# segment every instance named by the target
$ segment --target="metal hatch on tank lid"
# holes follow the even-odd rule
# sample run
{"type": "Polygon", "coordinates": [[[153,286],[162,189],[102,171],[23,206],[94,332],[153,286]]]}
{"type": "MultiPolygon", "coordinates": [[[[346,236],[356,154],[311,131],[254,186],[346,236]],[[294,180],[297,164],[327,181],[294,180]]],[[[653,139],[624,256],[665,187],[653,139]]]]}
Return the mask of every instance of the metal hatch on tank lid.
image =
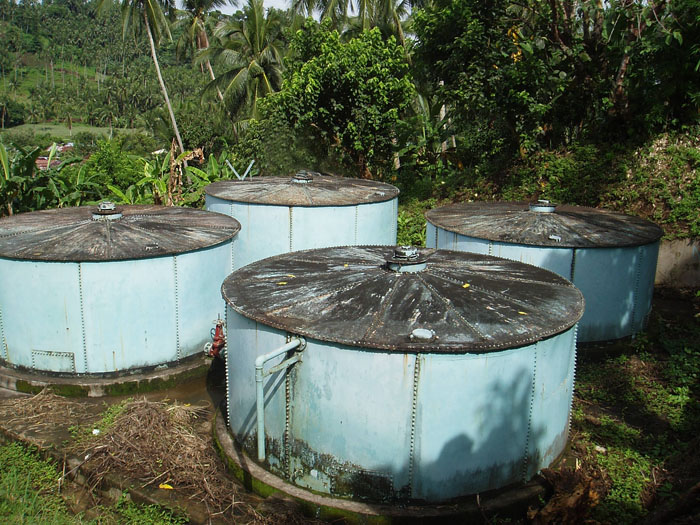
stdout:
{"type": "Polygon", "coordinates": [[[524,481],[556,459],[566,445],[575,366],[575,325],[583,312],[583,297],[571,283],[551,272],[513,261],[483,255],[405,247],[357,246],[294,252],[260,261],[234,272],[225,280],[221,291],[228,305],[227,404],[229,427],[236,441],[271,472],[299,486],[336,496],[379,501],[443,501],[524,481]]]}
{"type": "Polygon", "coordinates": [[[392,185],[375,181],[340,177],[302,170],[291,176],[266,176],[234,181],[230,180],[213,183],[205,188],[207,209],[233,216],[241,222],[242,230],[237,241],[237,256],[234,264],[236,269],[256,260],[291,251],[342,245],[374,244],[379,245],[393,245],[396,241],[399,190],[392,185]]]}
{"type": "Polygon", "coordinates": [[[31,212],[0,219],[0,327],[3,337],[0,343],[0,359],[4,365],[22,370],[54,373],[68,376],[130,373],[176,362],[200,352],[209,335],[213,320],[223,313],[224,305],[220,298],[220,284],[231,271],[234,239],[241,227],[236,220],[225,215],[185,208],[154,206],[118,206],[105,202],[98,205],[31,212]]]}
{"type": "Polygon", "coordinates": [[[650,311],[659,244],[663,231],[650,221],[612,211],[538,201],[534,203],[518,202],[479,202],[455,204],[427,211],[426,243],[428,247],[483,253],[525,262],[551,270],[572,281],[582,292],[586,300],[586,310],[579,326],[579,342],[590,342],[621,338],[643,330],[650,311]]]}

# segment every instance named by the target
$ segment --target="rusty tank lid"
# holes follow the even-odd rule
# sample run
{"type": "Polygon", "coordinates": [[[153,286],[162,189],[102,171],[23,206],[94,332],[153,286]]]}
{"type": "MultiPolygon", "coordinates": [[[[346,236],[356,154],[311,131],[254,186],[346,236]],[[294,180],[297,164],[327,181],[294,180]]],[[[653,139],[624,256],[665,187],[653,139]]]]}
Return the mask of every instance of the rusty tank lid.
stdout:
{"type": "Polygon", "coordinates": [[[523,202],[482,202],[460,203],[429,210],[426,214],[427,220],[434,225],[448,231],[471,237],[492,241],[539,246],[570,248],[602,248],[638,246],[657,241],[663,234],[663,230],[652,222],[636,217],[608,210],[568,205],[557,205],[544,200],[533,203],[523,202]]]}
{"type": "Polygon", "coordinates": [[[443,353],[478,353],[524,346],[564,331],[573,326],[583,314],[584,302],[582,294],[571,283],[552,272],[518,262],[484,255],[420,248],[381,246],[354,246],[299,251],[262,260],[235,271],[222,284],[222,294],[227,303],[240,314],[263,324],[318,340],[391,351],[443,353]]]}
{"type": "Polygon", "coordinates": [[[20,214],[0,219],[0,257],[25,260],[79,262],[89,262],[138,259],[170,255],[196,250],[216,245],[233,238],[240,230],[241,226],[235,219],[222,214],[188,208],[174,207],[125,205],[117,206],[109,202],[103,202],[98,205],[46,210],[20,214]]]}
{"type": "Polygon", "coordinates": [[[399,193],[399,189],[390,184],[369,180],[342,177],[302,170],[291,176],[264,176],[241,180],[229,180],[212,183],[204,189],[207,194],[223,200],[256,204],[311,207],[322,206],[343,206],[386,201],[395,198],[399,193]]]}

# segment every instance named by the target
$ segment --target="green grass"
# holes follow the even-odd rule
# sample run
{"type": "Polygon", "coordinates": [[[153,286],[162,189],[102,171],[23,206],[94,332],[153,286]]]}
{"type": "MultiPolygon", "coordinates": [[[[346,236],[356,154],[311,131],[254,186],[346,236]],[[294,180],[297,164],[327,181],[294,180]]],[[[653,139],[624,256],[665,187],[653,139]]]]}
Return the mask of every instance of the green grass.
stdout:
{"type": "Polygon", "coordinates": [[[36,524],[59,525],[90,524],[120,524],[124,523],[144,525],[154,524],[177,525],[187,523],[186,519],[174,515],[168,510],[156,505],[140,505],[133,502],[124,494],[114,506],[98,506],[91,509],[89,518],[82,514],[73,515],[59,492],[60,472],[54,463],[44,459],[34,450],[16,442],[12,442],[0,445],[0,522],[15,524],[36,524]]]}
{"type": "Polygon", "coordinates": [[[49,523],[53,524],[78,523],[69,512],[58,492],[58,471],[54,465],[41,459],[35,452],[24,447],[17,443],[11,443],[0,447],[0,521],[7,523],[49,523]]]}
{"type": "MultiPolygon", "coordinates": [[[[18,82],[15,88],[11,87],[15,77],[14,69],[6,69],[4,78],[0,77],[0,96],[11,96],[25,104],[31,100],[31,89],[43,82],[51,81],[52,75],[50,67],[46,68],[45,64],[41,63],[32,55],[27,55],[27,60],[35,64],[21,67],[16,74],[18,82]]],[[[84,82],[96,84],[95,67],[85,67],[69,62],[58,62],[54,64],[53,82],[56,87],[63,85],[64,78],[79,78],[84,82]]],[[[100,75],[103,79],[105,75],[100,75]]]]}
{"type": "MultiPolygon", "coordinates": [[[[87,132],[97,136],[102,135],[108,138],[110,131],[110,127],[99,127],[76,123],[70,129],[64,124],[42,123],[36,124],[24,124],[0,131],[0,134],[5,134],[10,141],[13,134],[30,134],[39,135],[43,134],[58,138],[64,141],[69,142],[77,134],[83,132],[87,132]]],[[[141,130],[126,128],[113,128],[113,133],[139,133],[141,130]]]]}

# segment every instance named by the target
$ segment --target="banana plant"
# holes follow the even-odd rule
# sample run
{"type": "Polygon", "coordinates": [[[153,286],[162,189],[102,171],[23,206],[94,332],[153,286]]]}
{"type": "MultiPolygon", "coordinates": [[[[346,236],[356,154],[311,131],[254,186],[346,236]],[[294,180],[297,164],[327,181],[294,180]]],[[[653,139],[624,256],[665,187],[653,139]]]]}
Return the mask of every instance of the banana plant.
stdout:
{"type": "Polygon", "coordinates": [[[123,191],[119,188],[111,184],[107,184],[108,188],[116,198],[118,204],[146,204],[153,203],[152,196],[144,193],[138,186],[133,184],[123,191]]]}
{"type": "Polygon", "coordinates": [[[0,177],[0,209],[2,214],[12,215],[19,211],[27,211],[32,209],[32,189],[35,185],[34,174],[36,160],[39,156],[41,151],[38,147],[28,151],[13,144],[14,153],[4,144],[0,143],[0,163],[2,167],[2,177],[0,177]]]}
{"type": "Polygon", "coordinates": [[[91,180],[98,175],[89,176],[85,174],[86,170],[84,165],[78,169],[70,171],[60,171],[55,179],[53,183],[58,195],[58,207],[66,207],[79,206],[86,201],[91,201],[90,196],[98,197],[99,185],[91,180]]]}
{"type": "Polygon", "coordinates": [[[158,155],[153,162],[145,159],[141,159],[144,164],[143,176],[136,184],[137,188],[149,187],[152,198],[153,204],[163,204],[167,198],[168,190],[168,182],[170,175],[170,151],[165,154],[161,162],[158,155]]]}

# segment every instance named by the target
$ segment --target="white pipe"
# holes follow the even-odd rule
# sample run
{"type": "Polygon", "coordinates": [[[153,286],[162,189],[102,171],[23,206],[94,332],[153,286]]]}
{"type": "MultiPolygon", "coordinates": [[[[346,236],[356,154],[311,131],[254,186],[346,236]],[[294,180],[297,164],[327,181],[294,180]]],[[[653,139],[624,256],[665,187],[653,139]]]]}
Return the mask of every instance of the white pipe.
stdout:
{"type": "MultiPolygon", "coordinates": [[[[284,354],[293,349],[299,347],[303,348],[306,342],[301,338],[295,338],[282,346],[266,354],[257,357],[255,362],[256,400],[257,422],[257,438],[258,460],[262,462],[266,459],[265,442],[264,411],[264,400],[263,379],[265,375],[263,372],[263,367],[266,362],[274,358],[284,354]]],[[[280,365],[287,363],[288,366],[298,361],[298,356],[296,359],[291,358],[275,367],[275,371],[281,369],[280,365]]]]}

